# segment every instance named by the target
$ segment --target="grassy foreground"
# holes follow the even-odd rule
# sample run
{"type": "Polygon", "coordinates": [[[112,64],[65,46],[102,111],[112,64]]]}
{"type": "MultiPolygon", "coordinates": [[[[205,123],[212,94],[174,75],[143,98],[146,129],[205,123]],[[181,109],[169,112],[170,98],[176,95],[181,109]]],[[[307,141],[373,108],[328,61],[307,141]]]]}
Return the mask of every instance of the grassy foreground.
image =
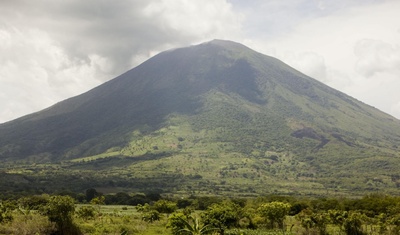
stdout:
{"type": "Polygon", "coordinates": [[[145,235],[162,234],[184,235],[188,234],[237,235],[286,234],[333,234],[356,235],[400,234],[400,198],[386,195],[375,194],[356,199],[343,198],[339,199],[331,198],[300,198],[286,197],[273,195],[251,199],[210,197],[205,198],[171,199],[159,199],[143,205],[104,205],[106,201],[104,196],[94,197],[89,204],[76,204],[75,200],[69,196],[56,196],[44,195],[34,196],[0,202],[0,234],[52,234],[56,235],[111,234],[121,235],[134,234],[141,234],[145,235]]]}

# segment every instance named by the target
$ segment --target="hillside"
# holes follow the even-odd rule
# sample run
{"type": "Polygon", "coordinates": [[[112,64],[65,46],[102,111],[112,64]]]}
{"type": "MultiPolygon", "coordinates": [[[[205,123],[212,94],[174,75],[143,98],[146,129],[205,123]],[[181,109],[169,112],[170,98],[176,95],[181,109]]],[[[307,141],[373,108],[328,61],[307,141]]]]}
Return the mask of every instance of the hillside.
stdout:
{"type": "Polygon", "coordinates": [[[59,187],[77,191],[90,187],[100,187],[106,190],[133,189],[148,190],[161,190],[165,192],[214,194],[231,192],[243,195],[271,192],[292,194],[360,193],[381,190],[397,195],[400,184],[400,157],[398,144],[400,140],[400,121],[343,93],[329,87],[297,71],[276,59],[256,52],[238,43],[218,40],[197,45],[162,52],[135,68],[110,81],[83,94],[61,102],[45,110],[0,125],[0,159],[3,163],[3,173],[6,179],[21,176],[28,177],[20,183],[33,183],[44,191],[59,187]],[[53,185],[48,183],[49,178],[70,182],[72,175],[75,183],[53,185]]]}

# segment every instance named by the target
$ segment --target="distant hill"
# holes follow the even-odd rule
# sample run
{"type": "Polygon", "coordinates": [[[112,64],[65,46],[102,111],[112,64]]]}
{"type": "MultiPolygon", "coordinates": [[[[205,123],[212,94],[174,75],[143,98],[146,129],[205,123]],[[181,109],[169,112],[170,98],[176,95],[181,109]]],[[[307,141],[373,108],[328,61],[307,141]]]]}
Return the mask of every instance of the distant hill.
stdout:
{"type": "MultiPolygon", "coordinates": [[[[65,175],[83,171],[96,179],[104,179],[115,182],[109,185],[100,180],[95,184],[99,187],[145,188],[149,190],[155,188],[170,192],[214,193],[233,192],[244,195],[268,192],[283,193],[313,193],[317,194],[384,191],[397,194],[400,183],[400,121],[378,110],[297,71],[277,59],[256,52],[243,45],[230,41],[215,40],[198,45],[162,52],[133,69],[83,94],[66,100],[46,109],[0,125],[0,162],[12,164],[12,168],[34,164],[44,171],[48,165],[63,164],[65,175]]],[[[4,168],[4,174],[11,174],[10,168],[4,168]]]]}

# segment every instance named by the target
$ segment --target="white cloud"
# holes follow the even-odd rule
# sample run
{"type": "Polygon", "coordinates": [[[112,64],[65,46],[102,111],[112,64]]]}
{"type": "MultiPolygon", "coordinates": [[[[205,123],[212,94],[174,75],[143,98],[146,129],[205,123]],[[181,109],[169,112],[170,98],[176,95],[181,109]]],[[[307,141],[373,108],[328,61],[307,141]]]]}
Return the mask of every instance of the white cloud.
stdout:
{"type": "Polygon", "coordinates": [[[355,46],[355,54],[357,58],[356,67],[356,71],[368,78],[381,72],[394,73],[398,74],[400,80],[400,50],[398,45],[395,46],[391,44],[378,40],[364,39],[357,42],[355,46]]]}
{"type": "Polygon", "coordinates": [[[325,63],[324,57],[314,52],[302,52],[298,54],[287,52],[283,57],[286,63],[290,64],[292,67],[296,68],[309,76],[319,80],[323,82],[327,82],[327,69],[325,63]]]}
{"type": "Polygon", "coordinates": [[[70,61],[67,56],[46,33],[36,30],[27,30],[23,32],[15,28],[6,31],[2,29],[0,41],[2,42],[0,57],[0,69],[1,97],[0,102],[2,109],[0,112],[0,121],[7,120],[28,113],[34,112],[52,104],[56,101],[87,90],[88,88],[101,83],[95,78],[98,73],[96,67],[90,67],[85,63],[80,63],[77,61],[70,61]]]}
{"type": "Polygon", "coordinates": [[[390,108],[390,114],[391,112],[394,116],[399,117],[400,117],[400,100],[397,100],[397,103],[392,104],[390,108]]]}
{"type": "Polygon", "coordinates": [[[137,0],[119,1],[76,0],[64,1],[40,0],[35,1],[25,0],[5,0],[0,3],[0,25],[0,99],[0,123],[44,108],[56,102],[81,93],[132,68],[160,51],[216,38],[233,38],[240,37],[242,15],[235,13],[230,4],[223,0],[189,1],[191,0],[165,1],[152,0],[146,1],[137,0]]]}
{"type": "Polygon", "coordinates": [[[317,0],[313,1],[305,0],[272,1],[210,0],[199,1],[185,0],[147,0],[106,1],[86,0],[53,1],[49,0],[2,0],[0,4],[0,82],[0,123],[43,108],[63,99],[76,95],[120,74],[163,50],[198,43],[216,38],[228,39],[242,42],[256,50],[276,57],[303,72],[331,86],[400,118],[398,110],[400,95],[395,88],[400,86],[399,59],[400,49],[400,1],[390,0],[343,0],[333,1],[317,0]]]}
{"type": "Polygon", "coordinates": [[[240,32],[242,16],[233,12],[231,8],[231,5],[224,1],[203,1],[200,4],[193,1],[179,0],[171,2],[171,1],[164,0],[162,1],[152,1],[144,10],[144,15],[149,18],[156,18],[158,22],[156,23],[165,27],[174,34],[178,34],[182,36],[193,37],[197,41],[200,34],[202,39],[207,38],[212,38],[231,37],[240,32]]]}
{"type": "MultiPolygon", "coordinates": [[[[399,29],[400,15],[398,11],[400,7],[400,1],[366,1],[362,4],[357,4],[357,1],[350,1],[349,5],[344,3],[347,1],[337,1],[337,5],[331,7],[325,0],[323,12],[307,17],[299,17],[302,13],[294,11],[294,16],[287,14],[288,20],[282,17],[275,21],[292,22],[292,19],[302,19],[298,24],[291,23],[283,33],[274,35],[265,35],[252,40],[253,48],[276,57],[303,72],[366,103],[374,106],[399,118],[399,114],[393,112],[400,97],[400,92],[397,91],[400,86],[400,61],[400,36],[399,29]]],[[[309,8],[298,11],[308,12],[309,8]]]]}

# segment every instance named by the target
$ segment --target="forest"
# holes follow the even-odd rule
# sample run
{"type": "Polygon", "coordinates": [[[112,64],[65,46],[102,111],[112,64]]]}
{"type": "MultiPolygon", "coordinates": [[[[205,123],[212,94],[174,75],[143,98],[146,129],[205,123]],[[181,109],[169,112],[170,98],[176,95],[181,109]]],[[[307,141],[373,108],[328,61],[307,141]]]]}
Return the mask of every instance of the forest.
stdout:
{"type": "Polygon", "coordinates": [[[293,196],[268,195],[251,198],[235,198],[212,196],[206,196],[170,197],[156,193],[129,193],[121,192],[114,194],[103,194],[92,188],[83,193],[71,195],[54,195],[42,194],[2,200],[0,204],[0,234],[59,234],[63,235],[86,234],[163,234],[184,235],[189,234],[240,235],[281,234],[344,234],[348,235],[367,234],[400,234],[400,197],[378,194],[370,194],[357,198],[332,198],[320,197],[316,198],[293,196]]]}

